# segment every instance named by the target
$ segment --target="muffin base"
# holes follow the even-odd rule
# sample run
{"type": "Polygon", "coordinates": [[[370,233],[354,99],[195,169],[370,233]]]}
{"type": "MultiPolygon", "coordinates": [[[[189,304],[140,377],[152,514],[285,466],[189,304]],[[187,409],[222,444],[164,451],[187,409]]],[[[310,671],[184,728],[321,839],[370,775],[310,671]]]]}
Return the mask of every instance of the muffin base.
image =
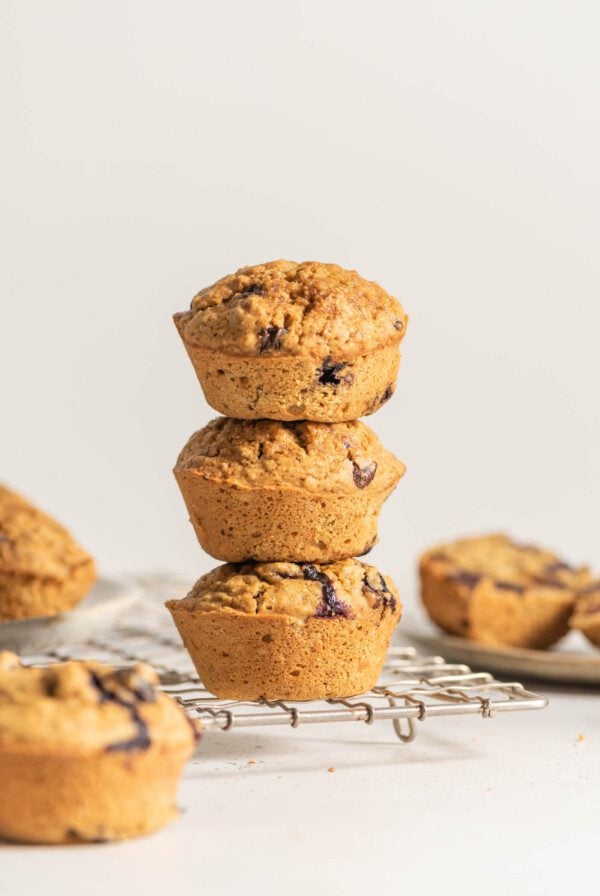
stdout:
{"type": "Polygon", "coordinates": [[[83,599],[96,579],[95,564],[90,560],[74,568],[65,582],[37,576],[4,572],[0,573],[0,621],[55,615],[61,612],[70,610],[83,599]]]}
{"type": "Polygon", "coordinates": [[[181,470],[174,473],[202,549],[217,559],[234,562],[251,559],[261,561],[330,562],[363,554],[376,543],[378,518],[382,504],[395,487],[395,483],[384,491],[356,490],[356,494],[313,493],[299,489],[242,488],[209,480],[191,470],[181,470]]]}
{"type": "Polygon", "coordinates": [[[180,772],[191,751],[187,745],[178,749],[171,748],[167,751],[159,748],[137,753],[105,753],[70,756],[45,754],[23,750],[0,748],[0,837],[13,841],[55,844],[123,840],[147,834],[163,826],[179,814],[175,802],[180,772]]]}
{"type": "Polygon", "coordinates": [[[482,644],[493,646],[504,646],[543,649],[552,645],[567,633],[575,596],[570,592],[556,591],[550,594],[531,589],[523,594],[496,588],[489,582],[483,581],[474,587],[434,575],[424,563],[420,568],[422,601],[431,619],[444,630],[482,644]]]}
{"type": "Polygon", "coordinates": [[[166,605],[172,615],[184,643],[205,686],[220,699],[255,700],[261,697],[271,700],[302,700],[325,699],[350,696],[367,691],[375,684],[381,672],[392,633],[400,614],[373,612],[373,619],[311,618],[302,624],[280,615],[253,616],[235,611],[194,612],[178,606],[179,601],[169,601],[166,605]]]}
{"type": "MultiPolygon", "coordinates": [[[[329,378],[339,381],[323,384],[318,381],[326,359],[316,359],[304,356],[237,356],[195,346],[183,340],[207,401],[214,409],[226,416],[242,419],[274,419],[283,421],[308,420],[319,422],[341,422],[372,414],[392,396],[395,387],[400,359],[398,344],[387,346],[347,362],[329,378]]],[[[334,364],[337,358],[328,362],[334,364]]]]}

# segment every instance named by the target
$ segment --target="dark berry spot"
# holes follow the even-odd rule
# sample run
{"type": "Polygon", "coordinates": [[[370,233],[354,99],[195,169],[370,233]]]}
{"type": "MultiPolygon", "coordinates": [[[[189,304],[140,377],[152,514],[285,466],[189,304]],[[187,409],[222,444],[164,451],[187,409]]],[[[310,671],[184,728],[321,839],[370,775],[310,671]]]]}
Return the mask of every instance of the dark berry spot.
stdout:
{"type": "Polygon", "coordinates": [[[378,571],[376,574],[378,578],[375,584],[371,582],[369,576],[373,574],[375,571],[364,573],[363,580],[363,588],[365,588],[377,596],[375,604],[375,608],[382,607],[382,617],[387,608],[391,610],[392,614],[395,613],[397,604],[394,596],[387,586],[384,578],[378,571]]]}
{"type": "Polygon", "coordinates": [[[96,837],[92,839],[88,836],[82,834],[81,832],[74,828],[68,828],[65,833],[65,841],[72,843],[82,843],[86,841],[93,843],[100,844],[109,842],[108,838],[102,837],[96,837]]]}
{"type": "Polygon", "coordinates": [[[251,295],[261,295],[263,292],[263,288],[260,284],[251,284],[243,289],[240,293],[241,297],[245,298],[251,295]]]}
{"type": "Polygon", "coordinates": [[[338,598],[334,585],[330,578],[310,563],[301,563],[297,565],[301,571],[301,576],[284,571],[276,571],[277,576],[281,579],[289,579],[293,580],[302,578],[309,581],[317,582],[321,587],[322,598],[316,609],[314,616],[318,618],[332,618],[337,616],[352,619],[353,613],[347,603],[338,598]]]}
{"type": "Polygon", "coordinates": [[[561,561],[556,562],[552,563],[545,567],[545,573],[551,576],[558,572],[565,571],[575,571],[573,567],[566,563],[561,561]]]}
{"type": "Polygon", "coordinates": [[[136,710],[131,709],[131,717],[136,727],[136,733],[134,737],[126,740],[110,744],[105,748],[106,752],[129,752],[140,749],[141,750],[148,749],[152,743],[146,723],[139,715],[136,710]]]}
{"type": "Polygon", "coordinates": [[[562,590],[569,588],[566,584],[557,579],[549,577],[540,576],[534,577],[535,584],[560,590],[562,590]]]}
{"type": "Polygon", "coordinates": [[[380,407],[390,399],[394,392],[394,388],[391,384],[386,387],[383,393],[377,394],[368,405],[367,409],[367,413],[372,413],[380,407]]]}
{"type": "Polygon", "coordinates": [[[460,570],[451,575],[451,579],[457,583],[462,584],[470,588],[474,588],[479,582],[482,577],[478,574],[464,570],[460,570]]]}
{"type": "Polygon", "coordinates": [[[286,332],[285,328],[281,328],[274,326],[268,326],[260,331],[259,336],[259,353],[280,348],[281,344],[281,339],[286,332]]]}
{"type": "Polygon", "coordinates": [[[141,702],[150,703],[156,702],[157,698],[156,691],[152,683],[141,678],[135,685],[133,689],[133,693],[141,702]]]}
{"type": "Polygon", "coordinates": [[[381,405],[388,401],[391,397],[393,393],[393,387],[390,383],[386,388],[383,393],[380,400],[380,405],[381,405]]]}
{"type": "Polygon", "coordinates": [[[155,702],[157,698],[156,690],[152,682],[144,678],[137,672],[133,669],[128,667],[125,667],[116,669],[105,678],[106,685],[115,692],[115,689],[110,687],[115,684],[119,689],[118,697],[125,702],[129,702],[128,693],[134,698],[142,702],[155,702]]]}
{"type": "Polygon", "coordinates": [[[98,702],[101,704],[111,699],[111,695],[105,690],[101,677],[97,674],[91,671],[90,676],[90,683],[94,689],[98,692],[98,702]]]}
{"type": "Polygon", "coordinates": [[[393,325],[396,330],[400,331],[404,329],[404,322],[401,320],[396,320],[393,325]]]}
{"type": "Polygon", "coordinates": [[[54,697],[57,695],[58,681],[54,672],[51,668],[48,669],[43,678],[43,686],[46,697],[54,697]]]}
{"type": "Polygon", "coordinates": [[[352,374],[348,372],[344,375],[340,376],[341,371],[348,366],[348,362],[343,362],[337,363],[332,360],[331,356],[327,356],[324,361],[322,366],[318,371],[318,380],[321,385],[339,385],[342,381],[349,385],[353,382],[354,378],[352,374]]]}
{"type": "Polygon", "coordinates": [[[373,481],[377,468],[377,462],[371,462],[361,467],[357,463],[353,461],[353,479],[355,484],[359,489],[363,489],[369,485],[373,481]]]}
{"type": "Polygon", "coordinates": [[[494,583],[495,587],[500,590],[513,591],[520,594],[524,593],[525,587],[518,584],[500,580],[496,580],[494,583]]]}
{"type": "Polygon", "coordinates": [[[358,555],[358,556],[362,557],[367,555],[368,554],[372,551],[375,544],[375,540],[374,540],[366,546],[362,553],[358,555]]]}
{"type": "Polygon", "coordinates": [[[318,618],[332,618],[338,616],[345,618],[352,618],[353,615],[349,606],[343,601],[338,598],[332,580],[325,574],[317,570],[315,566],[311,564],[301,564],[304,579],[317,582],[321,585],[322,599],[316,609],[314,616],[318,618]]]}
{"type": "Polygon", "coordinates": [[[141,678],[129,669],[118,669],[104,676],[94,673],[90,673],[90,681],[92,685],[99,693],[99,703],[112,702],[124,708],[128,713],[135,728],[135,733],[132,738],[105,746],[106,752],[128,752],[139,749],[148,749],[151,745],[151,740],[146,722],[140,716],[136,705],[137,701],[152,702],[156,699],[156,694],[150,682],[142,682],[141,678]],[[148,700],[149,694],[146,685],[152,689],[152,699],[148,700]],[[132,699],[125,695],[128,689],[132,699]],[[135,682],[132,689],[132,682],[135,682]]]}

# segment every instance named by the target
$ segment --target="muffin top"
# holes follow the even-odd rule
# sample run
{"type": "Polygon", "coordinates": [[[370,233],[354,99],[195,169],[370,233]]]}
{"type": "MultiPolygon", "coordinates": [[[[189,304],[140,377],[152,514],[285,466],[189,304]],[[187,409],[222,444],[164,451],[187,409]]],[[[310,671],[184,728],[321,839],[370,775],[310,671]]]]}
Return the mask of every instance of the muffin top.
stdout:
{"type": "Polygon", "coordinates": [[[330,564],[293,563],[289,562],[225,564],[216,568],[199,579],[187,597],[178,601],[168,601],[167,607],[187,610],[191,612],[236,612],[262,616],[284,615],[296,622],[303,623],[310,619],[353,619],[375,615],[381,618],[387,613],[400,615],[401,607],[395,586],[391,579],[382,575],[376,568],[363,563],[356,559],[349,559],[330,564]]]}
{"type": "Polygon", "coordinates": [[[575,568],[566,563],[552,552],[533,545],[517,543],[504,534],[494,534],[468,538],[434,548],[422,556],[421,563],[437,575],[473,588],[484,580],[489,581],[497,589],[522,593],[531,588],[543,588],[578,591],[591,583],[591,577],[587,568],[575,568]]]}
{"type": "Polygon", "coordinates": [[[84,565],[93,565],[94,561],[73,539],[69,532],[55,520],[32,505],[19,495],[0,484],[0,573],[35,576],[60,582],[67,580],[75,568],[84,565]]]}
{"type": "Polygon", "coordinates": [[[310,422],[247,421],[219,417],[193,435],[180,453],[175,468],[176,472],[188,470],[209,480],[222,482],[242,488],[301,488],[316,492],[330,492],[354,494],[359,490],[382,491],[392,488],[405,472],[405,466],[383,447],[372,430],[360,421],[329,424],[310,422]]]}
{"type": "Polygon", "coordinates": [[[113,668],[92,662],[72,661],[40,668],[22,666],[16,654],[0,651],[0,749],[16,748],[34,751],[41,749],[78,754],[93,752],[129,752],[147,749],[154,744],[171,745],[189,742],[191,748],[198,731],[179,705],[171,698],[156,689],[157,676],[149,666],[138,664],[130,668],[113,668]]]}
{"type": "Polygon", "coordinates": [[[325,357],[333,353],[336,358],[352,358],[377,348],[399,343],[406,330],[407,316],[399,302],[376,283],[363,279],[357,272],[346,270],[334,264],[279,260],[240,269],[199,292],[193,299],[189,311],[175,315],[175,322],[185,342],[199,347],[218,350],[227,354],[276,357],[286,354],[325,357]]]}

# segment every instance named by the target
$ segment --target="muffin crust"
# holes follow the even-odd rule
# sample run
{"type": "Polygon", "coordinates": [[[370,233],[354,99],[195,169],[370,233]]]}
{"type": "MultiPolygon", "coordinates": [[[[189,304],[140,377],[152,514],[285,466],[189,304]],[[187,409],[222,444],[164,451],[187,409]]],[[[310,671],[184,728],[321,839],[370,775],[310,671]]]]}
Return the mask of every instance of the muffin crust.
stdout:
{"type": "Polygon", "coordinates": [[[334,424],[303,422],[288,423],[266,420],[251,422],[220,417],[214,420],[193,435],[181,452],[175,470],[193,470],[205,478],[234,485],[240,488],[299,488],[314,492],[332,492],[356,495],[357,491],[370,487],[374,490],[386,490],[395,484],[405,471],[405,466],[383,447],[371,429],[359,421],[334,424]]]}
{"type": "Polygon", "coordinates": [[[193,299],[191,310],[174,314],[174,321],[209,404],[223,415],[241,419],[309,420],[328,422],[351,420],[373,413],[387,401],[394,392],[400,358],[399,345],[405,333],[408,319],[400,303],[378,285],[336,265],[310,262],[277,261],[242,269],[202,291],[193,299]]]}
{"type": "Polygon", "coordinates": [[[191,754],[199,732],[174,701],[156,690],[157,675],[142,663],[131,668],[113,669],[96,663],[72,662],[40,668],[24,668],[14,654],[0,652],[0,786],[3,795],[0,805],[0,836],[8,839],[50,843],[122,839],[143,834],[160,827],[177,814],[174,802],[177,783],[183,763],[191,754]]]}
{"type": "Polygon", "coordinates": [[[52,615],[71,608],[83,598],[95,580],[96,574],[94,560],[73,539],[67,530],[55,520],[6,487],[0,484],[0,621],[37,616],[52,615]]]}
{"type": "Polygon", "coordinates": [[[445,630],[486,644],[539,648],[548,647],[565,634],[578,592],[592,580],[587,569],[572,567],[552,552],[532,545],[516,543],[503,533],[464,539],[434,548],[424,554],[420,559],[421,595],[426,609],[433,620],[445,630]]]}
{"type": "Polygon", "coordinates": [[[200,578],[187,598],[166,602],[183,640],[206,687],[220,697],[232,699],[327,699],[359,693],[371,689],[380,674],[392,633],[400,617],[401,607],[393,582],[374,568],[354,559],[332,564],[298,564],[288,563],[225,565],[200,578]]]}
{"type": "Polygon", "coordinates": [[[218,559],[237,562],[249,559],[268,561],[284,560],[329,562],[364,553],[376,543],[378,516],[382,505],[404,473],[404,465],[383,448],[373,432],[361,422],[326,424],[304,422],[286,423],[265,420],[253,422],[219,418],[192,436],[180,454],[174,472],[199,541],[206,551],[218,559]]]}
{"type": "Polygon", "coordinates": [[[174,605],[192,612],[231,611],[253,615],[285,615],[291,623],[304,624],[311,618],[333,618],[337,616],[347,619],[371,618],[374,610],[383,617],[388,612],[395,614],[399,601],[393,582],[380,574],[376,568],[353,558],[326,565],[290,562],[226,564],[216,568],[199,579],[187,597],[179,601],[170,601],[167,605],[169,609],[174,605]]]}
{"type": "MultiPolygon", "coordinates": [[[[326,358],[333,355],[348,359],[389,344],[398,344],[404,336],[407,317],[400,303],[376,283],[364,279],[355,271],[346,270],[334,264],[279,260],[240,269],[199,292],[192,300],[191,309],[179,316],[183,338],[193,345],[205,348],[218,348],[225,353],[256,356],[270,353],[304,355],[326,358]]],[[[333,359],[323,372],[325,376],[343,375],[343,368],[336,371],[333,359]]]]}

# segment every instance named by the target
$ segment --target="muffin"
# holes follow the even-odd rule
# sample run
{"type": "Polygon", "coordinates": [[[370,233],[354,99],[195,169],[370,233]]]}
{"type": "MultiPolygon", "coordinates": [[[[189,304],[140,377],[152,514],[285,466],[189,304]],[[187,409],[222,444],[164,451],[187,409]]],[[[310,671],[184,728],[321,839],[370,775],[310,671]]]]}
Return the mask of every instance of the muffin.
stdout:
{"type": "Polygon", "coordinates": [[[0,484],[0,621],[31,617],[53,615],[72,608],[86,595],[96,578],[95,562],[73,539],[69,532],[58,523],[14,492],[0,484]]]}
{"type": "Polygon", "coordinates": [[[552,552],[529,544],[518,544],[502,533],[464,539],[428,550],[420,559],[421,598],[431,619],[446,631],[486,645],[534,648],[545,648],[553,644],[566,633],[577,595],[591,580],[587,569],[571,567],[552,552]]]}
{"type": "Polygon", "coordinates": [[[200,544],[210,555],[233,563],[249,559],[264,561],[308,561],[329,562],[365,553],[377,541],[377,522],[381,506],[404,473],[404,465],[383,447],[371,429],[359,421],[331,424],[305,422],[247,421],[217,418],[192,436],[179,455],[174,471],[200,544]]]}
{"type": "Polygon", "coordinates": [[[328,565],[298,564],[287,562],[220,566],[199,579],[187,598],[166,602],[205,687],[219,697],[240,700],[270,699],[307,700],[343,697],[367,691],[374,685],[381,671],[392,633],[400,617],[401,607],[393,581],[355,558],[328,565]]]}
{"type": "Polygon", "coordinates": [[[148,667],[140,664],[128,669],[114,669],[94,663],[72,662],[40,668],[21,667],[17,656],[4,652],[0,656],[0,837],[11,840],[44,843],[120,840],[142,835],[159,828],[177,815],[175,800],[181,769],[192,753],[199,732],[177,703],[156,690],[157,675],[148,667]]]}
{"type": "Polygon", "coordinates": [[[582,632],[590,642],[596,646],[600,647],[600,581],[596,580],[590,583],[579,592],[575,605],[574,613],[570,621],[570,627],[582,632]]]}
{"type": "Polygon", "coordinates": [[[334,264],[280,260],[241,269],[199,292],[192,301],[190,310],[173,317],[209,404],[223,415],[243,419],[309,420],[327,422],[351,420],[375,412],[394,392],[400,357],[398,347],[406,331],[407,317],[400,303],[378,285],[334,264]]]}

